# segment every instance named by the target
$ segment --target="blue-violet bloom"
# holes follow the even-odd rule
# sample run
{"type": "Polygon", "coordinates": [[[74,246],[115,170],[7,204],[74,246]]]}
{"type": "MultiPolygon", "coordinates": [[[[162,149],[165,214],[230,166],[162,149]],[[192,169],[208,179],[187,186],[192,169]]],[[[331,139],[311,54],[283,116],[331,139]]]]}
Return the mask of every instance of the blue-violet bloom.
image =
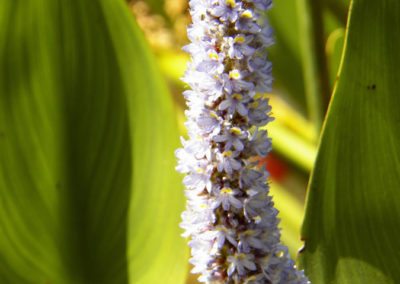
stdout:
{"type": "Polygon", "coordinates": [[[305,284],[310,283],[302,271],[297,270],[289,256],[287,248],[281,244],[278,215],[271,197],[267,180],[269,175],[265,168],[260,166],[256,157],[264,157],[271,151],[271,142],[267,132],[258,128],[271,121],[269,100],[262,94],[270,92],[272,83],[271,64],[267,59],[267,47],[273,43],[272,31],[264,14],[271,6],[271,0],[189,0],[191,14],[193,23],[188,29],[188,36],[191,42],[183,49],[192,55],[183,79],[191,89],[183,92],[189,108],[186,112],[189,140],[182,140],[183,148],[176,151],[179,162],[176,170],[186,174],[184,181],[186,187],[187,209],[182,215],[183,220],[181,226],[185,231],[183,235],[190,238],[192,272],[200,274],[199,281],[208,283],[287,284],[305,284]]]}

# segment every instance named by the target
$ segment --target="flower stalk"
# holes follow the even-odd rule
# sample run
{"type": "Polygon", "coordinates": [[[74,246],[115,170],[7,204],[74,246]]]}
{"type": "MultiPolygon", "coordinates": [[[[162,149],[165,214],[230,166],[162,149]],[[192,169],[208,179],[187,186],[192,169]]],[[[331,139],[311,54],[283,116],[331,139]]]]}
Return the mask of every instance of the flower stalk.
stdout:
{"type": "Polygon", "coordinates": [[[189,0],[193,23],[188,29],[188,35],[191,43],[184,48],[192,57],[183,80],[192,88],[184,92],[188,107],[186,112],[189,140],[182,140],[183,148],[176,151],[179,162],[176,170],[186,174],[184,181],[186,187],[187,209],[182,215],[183,220],[181,226],[185,229],[184,237],[190,237],[192,272],[200,274],[199,281],[209,283],[302,283],[309,283],[302,271],[297,271],[288,254],[287,248],[280,243],[280,233],[278,225],[277,211],[269,194],[268,173],[265,168],[259,166],[258,157],[264,157],[271,151],[271,141],[266,130],[259,129],[274,119],[269,115],[271,109],[268,99],[263,94],[271,91],[272,80],[271,71],[271,64],[267,59],[266,48],[273,43],[272,31],[263,13],[271,7],[271,0],[189,0]]]}

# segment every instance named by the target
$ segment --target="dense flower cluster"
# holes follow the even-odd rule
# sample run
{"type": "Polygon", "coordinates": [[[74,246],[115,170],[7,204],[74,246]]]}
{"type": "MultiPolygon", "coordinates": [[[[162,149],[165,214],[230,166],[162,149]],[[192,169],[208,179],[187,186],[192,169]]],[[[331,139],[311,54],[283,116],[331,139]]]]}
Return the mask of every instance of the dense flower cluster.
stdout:
{"type": "Polygon", "coordinates": [[[271,143],[266,131],[259,129],[273,119],[268,115],[271,109],[267,98],[259,95],[270,91],[272,81],[271,74],[271,63],[267,61],[266,48],[272,44],[272,33],[267,21],[261,14],[271,7],[271,0],[190,0],[191,15],[194,23],[188,28],[188,35],[191,43],[184,49],[193,56],[183,80],[192,88],[184,93],[189,108],[186,113],[188,120],[186,124],[190,139],[182,142],[184,147],[176,152],[179,162],[177,169],[186,175],[183,181],[186,187],[187,209],[183,214],[182,226],[185,230],[184,236],[191,237],[190,244],[192,252],[193,273],[200,273],[200,282],[215,283],[265,283],[298,284],[309,283],[303,272],[295,270],[293,261],[288,256],[287,248],[280,244],[280,233],[278,226],[277,212],[269,195],[268,174],[264,168],[258,166],[257,157],[265,157],[271,149],[271,143]]]}

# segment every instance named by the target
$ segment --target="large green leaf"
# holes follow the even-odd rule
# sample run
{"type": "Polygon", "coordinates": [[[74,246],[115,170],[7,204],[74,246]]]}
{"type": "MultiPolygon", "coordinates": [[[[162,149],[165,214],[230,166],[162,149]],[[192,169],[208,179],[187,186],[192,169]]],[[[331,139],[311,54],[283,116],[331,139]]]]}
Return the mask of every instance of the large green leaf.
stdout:
{"type": "Polygon", "coordinates": [[[367,283],[380,284],[400,283],[399,267],[400,237],[400,116],[398,91],[400,87],[398,68],[400,61],[400,2],[393,0],[353,0],[344,55],[340,75],[324,129],[314,173],[312,177],[303,232],[305,246],[301,259],[308,275],[313,283],[363,284],[367,283]]]}
{"type": "Polygon", "coordinates": [[[186,273],[184,241],[180,238],[178,224],[182,201],[179,176],[175,173],[173,151],[177,144],[178,133],[171,102],[141,35],[122,1],[108,0],[88,1],[37,0],[33,1],[1,1],[0,6],[0,283],[67,283],[182,283],[186,273]]]}

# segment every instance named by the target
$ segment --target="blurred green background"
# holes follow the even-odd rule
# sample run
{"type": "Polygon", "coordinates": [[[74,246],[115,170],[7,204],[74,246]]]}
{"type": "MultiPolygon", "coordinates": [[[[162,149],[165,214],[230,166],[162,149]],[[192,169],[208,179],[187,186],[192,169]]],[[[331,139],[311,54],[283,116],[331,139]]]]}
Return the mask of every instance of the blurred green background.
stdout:
{"type": "MultiPolygon", "coordinates": [[[[174,150],[180,147],[179,136],[186,136],[183,93],[186,87],[180,80],[189,58],[181,49],[187,43],[186,28],[190,22],[187,0],[84,0],[76,1],[54,0],[0,1],[0,284],[50,283],[63,284],[167,284],[196,283],[196,276],[189,273],[187,240],[180,237],[179,219],[185,203],[181,176],[175,171],[174,150]]],[[[314,284],[399,284],[400,218],[400,124],[398,67],[400,63],[400,2],[394,0],[331,0],[274,0],[274,7],[267,15],[275,31],[276,44],[269,50],[275,82],[270,98],[275,120],[266,127],[273,140],[273,152],[262,162],[271,174],[271,191],[280,213],[282,238],[294,259],[301,247],[300,263],[314,284]]]]}

